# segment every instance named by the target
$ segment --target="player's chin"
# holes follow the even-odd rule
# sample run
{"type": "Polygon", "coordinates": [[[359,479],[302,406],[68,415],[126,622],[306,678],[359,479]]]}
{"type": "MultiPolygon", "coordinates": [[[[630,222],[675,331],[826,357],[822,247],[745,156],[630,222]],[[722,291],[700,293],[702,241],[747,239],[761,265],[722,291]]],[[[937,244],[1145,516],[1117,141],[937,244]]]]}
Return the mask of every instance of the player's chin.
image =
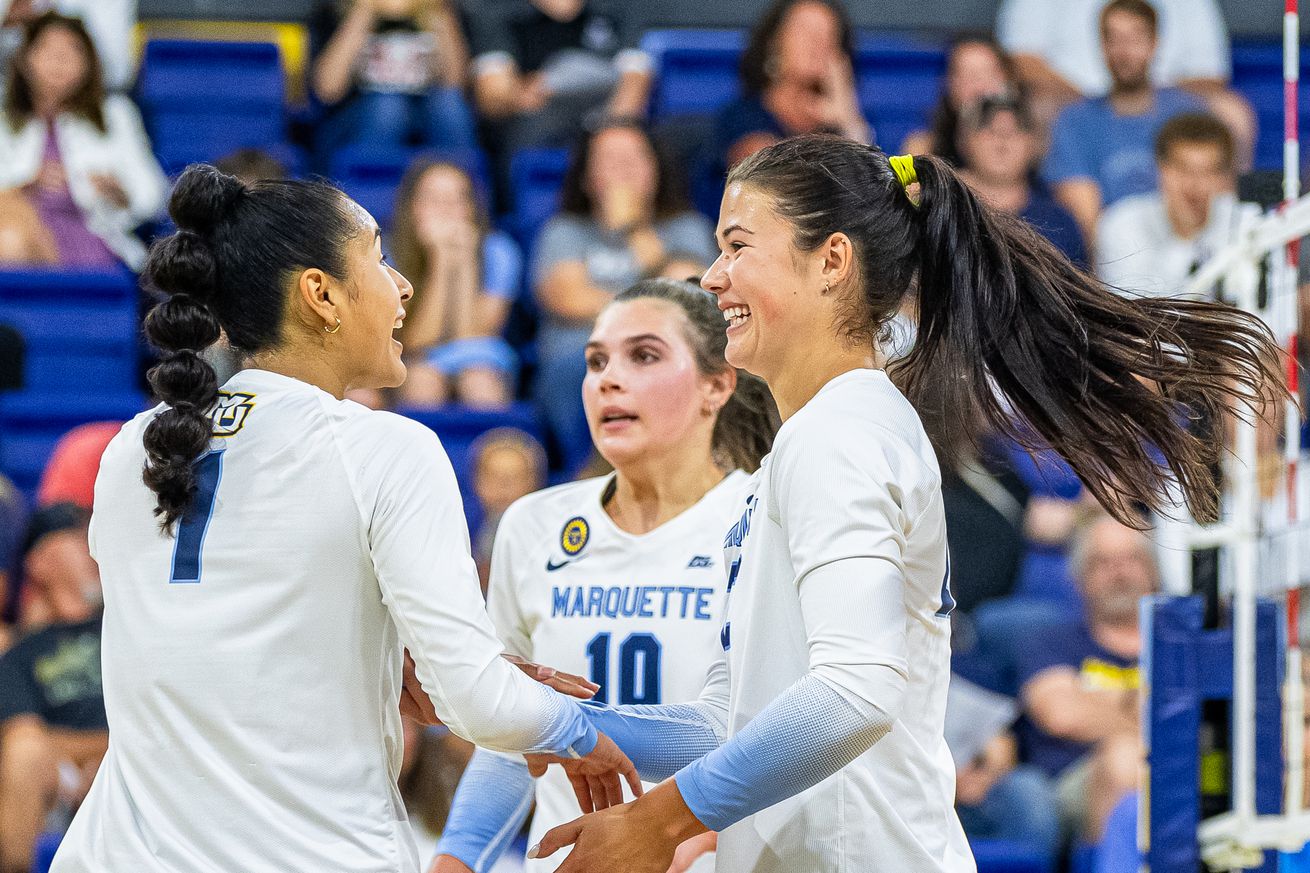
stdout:
{"type": "Polygon", "coordinates": [[[405,382],[407,375],[407,368],[397,351],[392,358],[386,361],[379,367],[375,381],[376,387],[386,389],[398,388],[405,382]]]}

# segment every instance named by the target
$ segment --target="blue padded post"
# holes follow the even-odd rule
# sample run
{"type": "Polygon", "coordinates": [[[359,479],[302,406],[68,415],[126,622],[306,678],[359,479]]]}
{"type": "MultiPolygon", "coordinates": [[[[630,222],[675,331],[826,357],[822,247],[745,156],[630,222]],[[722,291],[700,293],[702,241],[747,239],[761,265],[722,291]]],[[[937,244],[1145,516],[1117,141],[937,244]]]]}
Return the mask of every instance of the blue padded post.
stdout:
{"type": "MultiPolygon", "coordinates": [[[[1146,858],[1151,873],[1195,873],[1201,863],[1197,835],[1200,814],[1199,737],[1201,702],[1208,700],[1232,700],[1232,629],[1202,629],[1203,603],[1199,597],[1156,597],[1143,600],[1142,623],[1144,630],[1142,669],[1146,693],[1144,730],[1149,770],[1148,787],[1149,843],[1146,858]]],[[[1256,618],[1256,806],[1259,813],[1273,813],[1279,810],[1282,772],[1279,626],[1275,604],[1259,600],[1256,618]]],[[[1275,854],[1266,852],[1266,861],[1258,870],[1267,873],[1276,871],[1275,854]]]]}

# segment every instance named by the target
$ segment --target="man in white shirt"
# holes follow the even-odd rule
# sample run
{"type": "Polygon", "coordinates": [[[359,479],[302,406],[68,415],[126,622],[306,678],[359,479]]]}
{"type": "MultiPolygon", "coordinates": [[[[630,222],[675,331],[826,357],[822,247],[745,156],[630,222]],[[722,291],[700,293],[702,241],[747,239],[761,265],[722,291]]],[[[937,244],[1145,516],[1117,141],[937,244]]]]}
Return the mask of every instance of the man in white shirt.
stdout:
{"type": "Polygon", "coordinates": [[[1198,267],[1232,240],[1244,210],[1258,209],[1252,204],[1239,204],[1234,193],[1236,181],[1233,138],[1222,122],[1209,115],[1189,113],[1174,117],[1162,127],[1154,145],[1159,174],[1159,192],[1126,197],[1107,209],[1099,223],[1097,273],[1106,282],[1126,291],[1160,295],[1180,293],[1198,267]]]}

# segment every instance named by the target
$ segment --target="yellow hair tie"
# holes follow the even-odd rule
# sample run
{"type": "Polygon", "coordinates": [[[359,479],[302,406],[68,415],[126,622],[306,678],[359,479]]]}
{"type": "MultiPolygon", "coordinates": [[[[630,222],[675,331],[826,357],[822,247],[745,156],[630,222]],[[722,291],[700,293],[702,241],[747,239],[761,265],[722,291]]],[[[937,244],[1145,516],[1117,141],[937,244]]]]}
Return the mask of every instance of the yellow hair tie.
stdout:
{"type": "Polygon", "coordinates": [[[917,175],[914,165],[913,155],[900,155],[888,157],[889,163],[903,188],[907,188],[912,184],[918,181],[917,175]]]}

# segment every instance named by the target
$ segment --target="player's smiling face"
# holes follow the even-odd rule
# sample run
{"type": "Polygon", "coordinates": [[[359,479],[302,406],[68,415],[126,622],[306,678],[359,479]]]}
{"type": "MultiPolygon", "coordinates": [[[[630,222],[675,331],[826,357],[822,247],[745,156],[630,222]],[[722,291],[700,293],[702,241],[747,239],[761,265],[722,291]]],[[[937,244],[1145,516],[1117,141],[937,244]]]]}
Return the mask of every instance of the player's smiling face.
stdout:
{"type": "Polygon", "coordinates": [[[772,199],[766,193],[736,182],[728,187],[723,197],[717,234],[721,254],[702,278],[701,286],[717,296],[719,309],[724,313],[727,344],[725,355],[729,363],[772,382],[790,366],[804,363],[806,349],[830,341],[830,317],[823,297],[824,281],[821,256],[809,257],[795,248],[793,227],[775,212],[772,199]]]}
{"type": "Polygon", "coordinates": [[[715,417],[704,410],[721,408],[732,388],[724,389],[725,379],[702,376],[686,334],[690,330],[680,306],[663,300],[640,298],[609,305],[598,317],[585,352],[587,372],[583,385],[583,402],[594,444],[603,457],[618,469],[638,459],[667,456],[668,452],[708,445],[715,417]]]}
{"type": "Polygon", "coordinates": [[[354,375],[350,382],[351,388],[386,388],[399,386],[405,380],[406,370],[401,358],[402,346],[393,336],[405,316],[405,303],[413,295],[413,287],[406,278],[387,263],[384,257],[381,236],[375,221],[365,213],[366,221],[360,233],[348,243],[348,266],[350,281],[350,292],[342,303],[342,330],[328,338],[339,340],[349,356],[354,375]]]}

